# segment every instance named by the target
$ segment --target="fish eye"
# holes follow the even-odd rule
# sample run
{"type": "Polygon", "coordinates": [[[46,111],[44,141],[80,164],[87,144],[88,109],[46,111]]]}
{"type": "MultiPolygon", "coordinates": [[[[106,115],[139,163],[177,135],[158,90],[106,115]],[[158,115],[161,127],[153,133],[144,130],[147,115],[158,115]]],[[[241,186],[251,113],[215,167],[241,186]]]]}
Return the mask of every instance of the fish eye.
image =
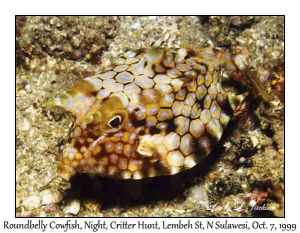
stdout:
{"type": "Polygon", "coordinates": [[[114,116],[108,123],[108,124],[111,128],[115,128],[116,129],[120,127],[121,123],[121,116],[117,115],[118,116],[114,116]]]}

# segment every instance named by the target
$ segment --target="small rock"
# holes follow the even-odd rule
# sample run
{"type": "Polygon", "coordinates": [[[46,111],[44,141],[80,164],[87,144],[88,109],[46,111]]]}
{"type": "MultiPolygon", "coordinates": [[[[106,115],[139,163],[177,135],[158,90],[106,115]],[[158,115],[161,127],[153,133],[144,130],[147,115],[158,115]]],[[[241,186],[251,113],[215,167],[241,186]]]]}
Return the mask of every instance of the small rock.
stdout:
{"type": "Polygon", "coordinates": [[[28,131],[30,127],[30,124],[26,118],[25,120],[24,118],[23,123],[20,128],[21,131],[28,131]]]}
{"type": "Polygon", "coordinates": [[[63,195],[58,191],[51,190],[47,189],[49,190],[45,190],[41,192],[42,200],[42,204],[45,205],[51,204],[53,203],[57,203],[61,201],[62,201],[63,197],[63,195]]]}
{"type": "Polygon", "coordinates": [[[241,175],[245,173],[244,172],[243,168],[239,168],[237,171],[237,173],[241,175]]]}
{"type": "Polygon", "coordinates": [[[77,215],[80,209],[80,201],[78,200],[72,200],[68,202],[67,202],[64,208],[63,207],[63,212],[67,214],[70,214],[77,215]]]}
{"type": "Polygon", "coordinates": [[[51,204],[46,206],[42,209],[47,213],[50,212],[59,212],[60,208],[60,206],[54,203],[51,204]]]}
{"type": "Polygon", "coordinates": [[[240,163],[244,163],[246,161],[245,157],[240,157],[239,161],[240,163]]]}
{"type": "Polygon", "coordinates": [[[205,202],[207,199],[207,194],[205,188],[201,185],[197,185],[189,189],[188,195],[188,199],[192,202],[194,203],[198,203],[205,202]]]}
{"type": "Polygon", "coordinates": [[[25,89],[27,93],[31,93],[32,92],[31,87],[31,85],[30,84],[26,84],[24,87],[24,89],[25,89]]]}
{"type": "Polygon", "coordinates": [[[254,148],[259,144],[259,140],[258,140],[257,136],[253,136],[255,135],[251,136],[251,141],[254,148]]]}
{"type": "Polygon", "coordinates": [[[26,209],[31,210],[35,209],[41,206],[41,197],[39,195],[35,194],[33,195],[32,195],[23,200],[23,205],[26,209]]]}
{"type": "Polygon", "coordinates": [[[230,18],[230,22],[231,26],[233,26],[237,28],[242,29],[246,27],[251,25],[254,21],[254,17],[252,16],[231,16],[230,18]]]}
{"type": "Polygon", "coordinates": [[[71,41],[72,46],[76,47],[74,48],[79,48],[82,42],[81,38],[78,36],[74,36],[71,41]]]}
{"type": "Polygon", "coordinates": [[[139,21],[138,21],[131,26],[131,27],[135,29],[137,29],[141,27],[141,25],[139,21]]]}
{"type": "Polygon", "coordinates": [[[279,149],[278,152],[283,155],[284,153],[284,149],[279,149]]]}
{"type": "Polygon", "coordinates": [[[100,212],[101,208],[101,204],[97,202],[93,201],[85,201],[84,203],[84,207],[89,210],[95,212],[100,212]]]}

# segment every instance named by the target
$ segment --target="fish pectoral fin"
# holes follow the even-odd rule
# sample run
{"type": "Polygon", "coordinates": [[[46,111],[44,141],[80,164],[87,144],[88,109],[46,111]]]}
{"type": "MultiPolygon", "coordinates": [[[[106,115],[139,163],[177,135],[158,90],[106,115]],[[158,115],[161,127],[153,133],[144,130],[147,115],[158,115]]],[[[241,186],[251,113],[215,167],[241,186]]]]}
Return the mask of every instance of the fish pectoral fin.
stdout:
{"type": "Polygon", "coordinates": [[[228,100],[231,108],[234,110],[239,106],[248,95],[248,92],[243,93],[238,95],[232,94],[229,93],[228,96],[228,100]]]}
{"type": "Polygon", "coordinates": [[[140,137],[140,141],[137,149],[138,153],[151,161],[155,162],[156,161],[158,160],[157,152],[156,148],[159,147],[157,146],[163,143],[163,136],[158,134],[156,135],[144,135],[140,137]]]}

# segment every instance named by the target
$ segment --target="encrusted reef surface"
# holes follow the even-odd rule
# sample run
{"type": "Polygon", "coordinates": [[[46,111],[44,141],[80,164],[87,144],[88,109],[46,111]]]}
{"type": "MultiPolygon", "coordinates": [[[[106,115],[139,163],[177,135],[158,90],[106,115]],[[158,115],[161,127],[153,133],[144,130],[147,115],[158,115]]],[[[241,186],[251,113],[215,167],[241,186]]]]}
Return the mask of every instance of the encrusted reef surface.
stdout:
{"type": "Polygon", "coordinates": [[[243,216],[250,217],[284,216],[284,18],[267,16],[204,16],[166,17],[160,16],[128,17],[70,17],[34,17],[16,17],[16,20],[16,154],[16,215],[22,217],[55,216],[90,216],[109,217],[113,216],[182,217],[202,216],[233,217],[243,216]],[[76,175],[68,183],[56,174],[57,156],[61,154],[68,139],[72,123],[72,116],[60,109],[43,108],[41,104],[64,93],[79,80],[98,73],[120,55],[127,51],[151,46],[159,40],[163,46],[176,47],[188,44],[194,46],[212,45],[226,51],[247,54],[249,61],[249,76],[252,82],[245,77],[238,77],[248,88],[251,94],[238,109],[217,146],[205,160],[193,168],[175,175],[142,180],[118,180],[83,174],[76,175]]]}

